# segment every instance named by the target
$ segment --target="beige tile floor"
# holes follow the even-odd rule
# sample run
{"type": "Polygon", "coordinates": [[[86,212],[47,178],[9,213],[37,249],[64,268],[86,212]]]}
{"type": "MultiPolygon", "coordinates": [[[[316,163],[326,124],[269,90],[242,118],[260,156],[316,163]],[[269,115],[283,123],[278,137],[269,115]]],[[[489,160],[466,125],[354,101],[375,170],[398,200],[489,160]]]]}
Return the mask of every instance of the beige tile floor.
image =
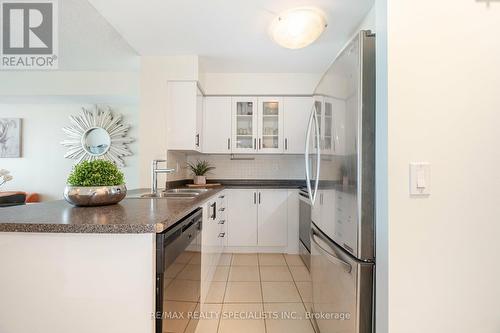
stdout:
{"type": "MultiPolygon", "coordinates": [[[[304,317],[311,301],[311,285],[309,273],[299,257],[295,255],[271,254],[224,254],[217,269],[205,303],[197,306],[195,311],[200,311],[201,319],[180,319],[172,324],[175,332],[196,333],[227,333],[231,332],[246,333],[314,333],[310,320],[304,317]]],[[[193,303],[185,306],[186,310],[191,310],[193,303]]],[[[186,295],[186,300],[191,301],[190,295],[186,295]]]]}

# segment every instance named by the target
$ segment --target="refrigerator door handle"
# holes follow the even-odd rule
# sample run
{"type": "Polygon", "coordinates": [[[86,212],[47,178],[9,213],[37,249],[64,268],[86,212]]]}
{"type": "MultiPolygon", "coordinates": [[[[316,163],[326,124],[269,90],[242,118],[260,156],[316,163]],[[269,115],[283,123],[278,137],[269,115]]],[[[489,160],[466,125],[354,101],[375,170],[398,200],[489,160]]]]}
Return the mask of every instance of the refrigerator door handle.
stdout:
{"type": "Polygon", "coordinates": [[[335,264],[341,264],[348,273],[351,273],[352,269],[352,265],[348,263],[334,255],[332,252],[331,252],[324,248],[329,246],[328,245],[318,237],[318,235],[313,231],[315,230],[311,230],[311,239],[314,243],[324,254],[328,260],[335,264]],[[319,240],[323,245],[322,245],[317,241],[319,240]]]}
{"type": "Polygon", "coordinates": [[[318,191],[318,190],[320,178],[320,174],[321,156],[321,151],[320,144],[321,136],[319,130],[319,125],[317,115],[317,113],[314,106],[314,120],[316,133],[317,151],[316,172],[316,179],[314,191],[314,197],[315,199],[318,191]]]}
{"type": "Polygon", "coordinates": [[[308,195],[312,206],[313,204],[314,206],[315,196],[312,192],[312,190],[310,182],[310,173],[309,154],[310,140],[310,136],[314,119],[315,110],[315,106],[313,104],[313,107],[311,111],[309,119],[306,133],[305,150],[305,155],[304,153],[305,161],[306,181],[308,195]]]}

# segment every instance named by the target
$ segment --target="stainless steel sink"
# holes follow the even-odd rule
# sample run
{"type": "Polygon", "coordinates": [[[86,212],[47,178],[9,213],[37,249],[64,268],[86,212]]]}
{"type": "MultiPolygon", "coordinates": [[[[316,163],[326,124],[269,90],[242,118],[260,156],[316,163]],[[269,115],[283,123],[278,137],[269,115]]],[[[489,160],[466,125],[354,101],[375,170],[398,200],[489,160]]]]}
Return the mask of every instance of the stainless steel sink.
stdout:
{"type": "Polygon", "coordinates": [[[179,188],[177,189],[171,189],[164,191],[167,193],[190,193],[198,195],[200,194],[208,191],[208,189],[197,189],[183,188],[179,188]]]}
{"type": "Polygon", "coordinates": [[[208,189],[198,189],[180,188],[178,189],[171,189],[155,193],[148,193],[140,194],[136,196],[130,196],[129,198],[145,198],[159,199],[163,198],[186,199],[193,199],[200,195],[200,194],[204,193],[208,191],[208,189]]]}

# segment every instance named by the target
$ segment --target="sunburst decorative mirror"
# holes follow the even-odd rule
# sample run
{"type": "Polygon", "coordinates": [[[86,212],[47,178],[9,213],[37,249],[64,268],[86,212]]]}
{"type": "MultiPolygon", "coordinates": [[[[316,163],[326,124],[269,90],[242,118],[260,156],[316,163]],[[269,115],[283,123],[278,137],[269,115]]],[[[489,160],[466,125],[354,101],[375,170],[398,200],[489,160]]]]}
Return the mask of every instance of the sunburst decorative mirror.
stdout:
{"type": "Polygon", "coordinates": [[[122,115],[113,113],[109,106],[96,106],[93,110],[83,108],[82,113],[76,116],[69,116],[71,125],[63,128],[63,132],[67,135],[68,139],[61,142],[62,145],[68,148],[65,158],[77,160],[77,163],[87,160],[106,159],[120,166],[125,166],[123,156],[131,156],[132,154],[128,147],[129,143],[133,142],[132,138],[128,137],[128,131],[130,126],[122,123],[122,115]]]}

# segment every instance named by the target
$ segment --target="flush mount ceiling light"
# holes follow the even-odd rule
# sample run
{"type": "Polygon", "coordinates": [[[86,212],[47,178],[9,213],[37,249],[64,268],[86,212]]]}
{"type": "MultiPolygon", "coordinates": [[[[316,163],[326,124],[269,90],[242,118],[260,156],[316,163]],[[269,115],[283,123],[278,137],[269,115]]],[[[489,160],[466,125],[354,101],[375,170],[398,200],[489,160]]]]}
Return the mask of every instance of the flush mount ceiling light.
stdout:
{"type": "Polygon", "coordinates": [[[321,11],[315,8],[307,7],[300,7],[285,11],[274,19],[270,27],[270,34],[273,40],[280,45],[286,48],[293,49],[297,49],[305,47],[316,41],[326,28],[327,24],[325,17],[321,11]]]}

